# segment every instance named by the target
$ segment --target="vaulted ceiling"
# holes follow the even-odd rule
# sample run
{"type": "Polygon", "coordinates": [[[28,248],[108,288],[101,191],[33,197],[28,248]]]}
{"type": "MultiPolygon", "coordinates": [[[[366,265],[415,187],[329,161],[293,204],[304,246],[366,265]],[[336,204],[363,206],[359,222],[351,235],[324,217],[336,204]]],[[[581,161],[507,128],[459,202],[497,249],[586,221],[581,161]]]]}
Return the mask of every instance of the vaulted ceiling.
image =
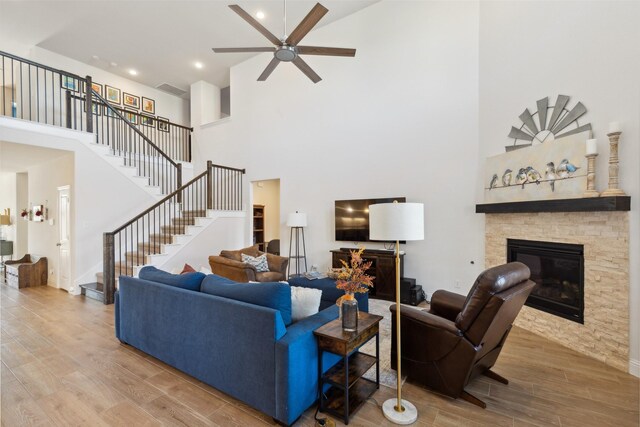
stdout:
{"type": "MultiPolygon", "coordinates": [[[[279,38],[283,33],[283,1],[148,1],[140,0],[118,1],[30,1],[0,2],[0,39],[17,41],[23,44],[34,45],[154,87],[164,82],[185,90],[195,81],[204,80],[222,87],[229,83],[229,67],[249,58],[252,54],[213,54],[211,47],[270,46],[270,42],[228,8],[228,4],[237,3],[254,17],[259,10],[266,16],[260,22],[279,38]],[[129,69],[135,69],[138,73],[135,77],[128,74],[129,69]],[[194,62],[200,62],[205,67],[197,69],[194,62]]],[[[380,0],[322,0],[322,4],[330,10],[320,22],[319,27],[353,13],[380,0]]],[[[287,5],[287,29],[290,33],[317,1],[311,0],[288,0],[287,5]]]]}

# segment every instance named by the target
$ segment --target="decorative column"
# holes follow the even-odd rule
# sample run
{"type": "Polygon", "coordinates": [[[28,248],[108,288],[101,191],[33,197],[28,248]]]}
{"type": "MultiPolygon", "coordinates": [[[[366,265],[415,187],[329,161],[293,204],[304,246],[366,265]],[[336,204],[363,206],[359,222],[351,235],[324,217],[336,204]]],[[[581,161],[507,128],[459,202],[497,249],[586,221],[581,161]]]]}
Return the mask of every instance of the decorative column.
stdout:
{"type": "Polygon", "coordinates": [[[588,161],[587,178],[587,189],[583,196],[584,197],[599,197],[600,195],[595,189],[595,167],[596,163],[595,160],[598,155],[596,152],[592,154],[587,154],[586,156],[588,161]]]}
{"type": "Polygon", "coordinates": [[[610,142],[609,172],[608,188],[600,195],[604,197],[613,196],[627,196],[622,190],[618,188],[618,180],[619,166],[618,149],[619,139],[621,132],[617,131],[618,132],[612,132],[607,134],[610,142]]]}

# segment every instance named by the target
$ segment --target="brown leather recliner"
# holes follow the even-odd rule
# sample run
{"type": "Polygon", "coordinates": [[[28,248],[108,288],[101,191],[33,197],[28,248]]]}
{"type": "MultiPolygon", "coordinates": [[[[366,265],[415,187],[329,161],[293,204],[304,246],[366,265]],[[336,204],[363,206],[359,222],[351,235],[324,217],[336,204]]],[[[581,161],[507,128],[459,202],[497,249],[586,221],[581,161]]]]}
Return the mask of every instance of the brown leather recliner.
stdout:
{"type": "Polygon", "coordinates": [[[209,256],[209,263],[213,273],[230,279],[239,282],[247,282],[251,281],[262,282],[272,282],[286,280],[286,271],[288,263],[288,258],[267,253],[268,272],[258,272],[255,267],[249,264],[242,262],[241,254],[245,254],[253,257],[257,257],[263,253],[258,250],[258,245],[253,246],[234,251],[222,250],[219,256],[209,256]]]}
{"type": "MultiPolygon", "coordinates": [[[[436,291],[432,297],[430,310],[420,310],[403,306],[401,311],[402,361],[402,374],[407,375],[408,380],[428,387],[438,392],[454,398],[460,397],[483,408],[487,405],[479,399],[464,391],[464,387],[474,378],[481,374],[508,385],[507,380],[491,370],[500,353],[514,321],[535,284],[530,278],[530,269],[517,261],[488,269],[479,275],[467,297],[443,290],[436,291]]],[[[392,335],[391,364],[393,369],[397,369],[396,357],[396,306],[392,304],[392,335]]]]}

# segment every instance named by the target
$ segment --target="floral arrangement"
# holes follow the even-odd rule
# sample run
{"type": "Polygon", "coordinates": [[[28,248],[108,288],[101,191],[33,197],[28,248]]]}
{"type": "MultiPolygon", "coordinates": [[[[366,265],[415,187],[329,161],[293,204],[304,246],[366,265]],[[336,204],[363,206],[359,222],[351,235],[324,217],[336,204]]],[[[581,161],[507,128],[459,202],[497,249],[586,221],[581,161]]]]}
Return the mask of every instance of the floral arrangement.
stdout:
{"type": "Polygon", "coordinates": [[[42,216],[43,212],[42,214],[42,210],[38,209],[35,213],[36,216],[38,217],[42,216]]]}
{"type": "Polygon", "coordinates": [[[22,210],[21,214],[20,214],[22,218],[24,218],[28,216],[28,212],[27,209],[22,209],[22,210]]]}
{"type": "Polygon", "coordinates": [[[369,288],[373,287],[373,281],[374,277],[366,274],[366,272],[371,266],[373,262],[364,262],[361,255],[366,248],[362,247],[357,251],[351,251],[351,259],[349,264],[343,260],[341,260],[343,266],[338,275],[338,278],[336,282],[336,288],[344,290],[347,294],[360,293],[365,293],[369,291],[369,288]]]}

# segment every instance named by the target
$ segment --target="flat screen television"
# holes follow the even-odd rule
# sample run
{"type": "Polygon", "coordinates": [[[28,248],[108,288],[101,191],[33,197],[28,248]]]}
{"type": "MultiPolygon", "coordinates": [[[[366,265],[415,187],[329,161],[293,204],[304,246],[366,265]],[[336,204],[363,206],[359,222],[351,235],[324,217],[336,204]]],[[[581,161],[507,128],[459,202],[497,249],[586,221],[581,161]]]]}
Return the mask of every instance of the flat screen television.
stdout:
{"type": "Polygon", "coordinates": [[[399,202],[406,202],[406,197],[397,197],[393,198],[364,199],[356,200],[339,200],[335,201],[335,241],[364,242],[374,241],[369,238],[369,206],[373,204],[399,202]]]}

